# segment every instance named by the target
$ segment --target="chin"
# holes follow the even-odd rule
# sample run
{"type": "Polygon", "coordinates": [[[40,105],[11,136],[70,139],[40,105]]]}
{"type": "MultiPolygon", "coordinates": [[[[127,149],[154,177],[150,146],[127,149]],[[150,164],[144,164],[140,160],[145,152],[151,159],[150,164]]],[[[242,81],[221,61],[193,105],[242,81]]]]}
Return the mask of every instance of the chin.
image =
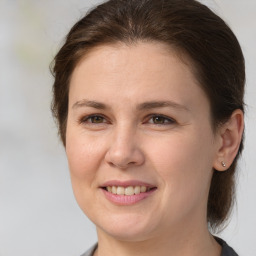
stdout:
{"type": "Polygon", "coordinates": [[[115,217],[109,218],[108,217],[106,221],[101,221],[99,224],[95,223],[97,227],[98,232],[100,231],[99,230],[118,240],[125,241],[141,241],[149,238],[149,234],[153,234],[152,233],[154,229],[152,224],[150,221],[146,221],[145,216],[131,216],[134,214],[128,214],[125,216],[120,216],[120,215],[115,217]]]}

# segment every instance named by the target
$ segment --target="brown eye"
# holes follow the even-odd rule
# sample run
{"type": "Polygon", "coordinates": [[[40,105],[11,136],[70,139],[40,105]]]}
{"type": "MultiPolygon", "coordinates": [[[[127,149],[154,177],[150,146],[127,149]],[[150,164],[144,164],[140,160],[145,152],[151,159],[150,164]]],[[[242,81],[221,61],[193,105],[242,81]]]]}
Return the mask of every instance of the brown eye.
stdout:
{"type": "Polygon", "coordinates": [[[87,119],[89,119],[91,123],[103,123],[104,122],[104,118],[100,116],[92,116],[87,119]]]}
{"type": "Polygon", "coordinates": [[[107,122],[105,118],[103,116],[97,115],[92,115],[84,117],[79,121],[82,124],[100,124],[105,123],[107,122]]]}
{"type": "Polygon", "coordinates": [[[164,124],[166,120],[164,119],[167,119],[161,116],[156,116],[152,118],[154,123],[157,124],[164,124]]]}
{"type": "Polygon", "coordinates": [[[161,115],[155,115],[151,116],[151,117],[148,122],[152,124],[161,125],[168,125],[173,124],[176,122],[172,119],[161,115]]]}

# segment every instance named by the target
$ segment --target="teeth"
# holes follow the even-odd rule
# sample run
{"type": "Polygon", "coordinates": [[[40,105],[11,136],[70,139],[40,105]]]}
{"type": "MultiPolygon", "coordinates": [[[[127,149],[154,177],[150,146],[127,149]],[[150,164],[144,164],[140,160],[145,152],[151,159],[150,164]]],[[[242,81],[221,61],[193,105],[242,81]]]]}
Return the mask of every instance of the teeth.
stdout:
{"type": "Polygon", "coordinates": [[[119,187],[113,186],[107,186],[106,188],[108,192],[109,192],[113,194],[122,195],[132,196],[131,195],[143,193],[150,190],[150,188],[148,188],[145,186],[134,186],[136,187],[130,186],[126,187],[118,186],[119,187]]]}
{"type": "Polygon", "coordinates": [[[117,190],[117,195],[124,195],[125,194],[125,190],[124,187],[119,187],[118,185],[117,190]]]}
{"type": "Polygon", "coordinates": [[[112,194],[117,194],[117,187],[116,186],[112,186],[112,188],[110,192],[114,193],[112,194]]]}
{"type": "Polygon", "coordinates": [[[125,189],[125,195],[133,195],[134,193],[134,188],[131,186],[127,187],[125,189]]]}
{"type": "Polygon", "coordinates": [[[145,186],[141,186],[140,190],[142,191],[140,192],[146,192],[147,188],[145,186]]]}
{"type": "Polygon", "coordinates": [[[136,186],[134,190],[134,192],[135,194],[139,194],[141,191],[140,186],[136,186]]]}

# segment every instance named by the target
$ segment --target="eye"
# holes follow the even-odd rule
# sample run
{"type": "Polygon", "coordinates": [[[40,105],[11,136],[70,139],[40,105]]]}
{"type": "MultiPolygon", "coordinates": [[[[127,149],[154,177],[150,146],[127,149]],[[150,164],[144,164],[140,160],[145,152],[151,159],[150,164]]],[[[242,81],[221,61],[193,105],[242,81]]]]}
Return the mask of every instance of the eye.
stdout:
{"type": "Polygon", "coordinates": [[[173,118],[166,117],[162,115],[154,115],[152,116],[151,116],[148,122],[148,123],[152,124],[163,125],[173,124],[176,123],[175,120],[171,119],[173,118]]]}
{"type": "Polygon", "coordinates": [[[105,123],[107,122],[105,118],[103,116],[97,115],[92,115],[84,117],[80,120],[80,123],[98,124],[105,123]]]}

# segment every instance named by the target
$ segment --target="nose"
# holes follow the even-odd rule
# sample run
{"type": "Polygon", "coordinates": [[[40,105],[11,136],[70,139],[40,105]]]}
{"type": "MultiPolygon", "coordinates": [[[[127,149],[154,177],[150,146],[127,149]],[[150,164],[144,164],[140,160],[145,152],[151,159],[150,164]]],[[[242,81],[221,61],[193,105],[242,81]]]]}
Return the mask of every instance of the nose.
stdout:
{"type": "Polygon", "coordinates": [[[121,169],[127,169],[128,167],[141,165],[144,163],[145,159],[144,155],[138,144],[139,144],[138,138],[136,135],[136,131],[132,131],[134,130],[127,128],[129,127],[123,127],[125,128],[120,128],[113,132],[113,135],[111,139],[109,147],[106,153],[105,158],[106,162],[112,166],[114,166],[121,169]]]}

